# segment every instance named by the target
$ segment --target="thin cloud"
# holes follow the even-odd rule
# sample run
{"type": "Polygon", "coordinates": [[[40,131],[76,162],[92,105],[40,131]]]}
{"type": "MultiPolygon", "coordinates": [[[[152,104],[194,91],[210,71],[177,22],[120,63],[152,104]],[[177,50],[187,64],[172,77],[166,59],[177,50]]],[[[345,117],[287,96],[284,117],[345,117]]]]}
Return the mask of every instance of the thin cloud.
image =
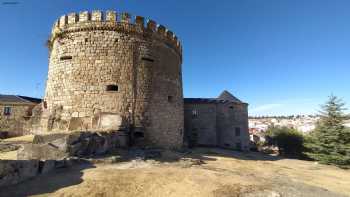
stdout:
{"type": "Polygon", "coordinates": [[[256,107],[250,110],[252,112],[261,112],[270,110],[282,107],[284,105],[279,103],[275,103],[273,104],[267,104],[256,107]]]}

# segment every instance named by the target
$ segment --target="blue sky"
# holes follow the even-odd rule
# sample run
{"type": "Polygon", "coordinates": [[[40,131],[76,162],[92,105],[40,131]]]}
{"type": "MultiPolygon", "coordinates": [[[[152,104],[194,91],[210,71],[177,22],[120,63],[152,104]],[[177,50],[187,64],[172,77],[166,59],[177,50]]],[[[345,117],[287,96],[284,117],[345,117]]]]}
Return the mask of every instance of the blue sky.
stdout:
{"type": "Polygon", "coordinates": [[[223,89],[227,89],[240,99],[249,103],[249,114],[254,115],[270,115],[311,114],[317,112],[319,105],[323,103],[331,93],[342,98],[350,106],[350,11],[350,1],[332,0],[265,0],[196,0],[160,0],[99,1],[77,0],[46,1],[40,0],[11,0],[20,2],[16,5],[2,4],[10,0],[0,0],[0,20],[1,24],[0,39],[0,94],[18,94],[30,96],[41,97],[44,91],[48,64],[47,50],[44,44],[48,37],[53,23],[60,15],[83,10],[115,10],[120,13],[125,11],[153,19],[174,31],[183,44],[183,73],[184,93],[185,97],[217,97],[223,89]]]}

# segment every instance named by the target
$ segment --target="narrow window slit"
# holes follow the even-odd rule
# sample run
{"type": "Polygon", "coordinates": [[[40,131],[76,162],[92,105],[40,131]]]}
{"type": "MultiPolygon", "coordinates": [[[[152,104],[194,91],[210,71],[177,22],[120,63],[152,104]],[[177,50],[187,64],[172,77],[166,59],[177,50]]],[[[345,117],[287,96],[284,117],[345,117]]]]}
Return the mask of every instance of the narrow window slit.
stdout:
{"type": "Polygon", "coordinates": [[[61,55],[60,60],[71,60],[72,58],[72,56],[62,56],[61,55]]]}
{"type": "Polygon", "coordinates": [[[154,62],[154,60],[150,58],[144,57],[140,58],[145,61],[154,62]]]}
{"type": "Polygon", "coordinates": [[[114,92],[118,91],[119,88],[118,85],[107,85],[106,87],[106,91],[116,91],[114,92]]]}

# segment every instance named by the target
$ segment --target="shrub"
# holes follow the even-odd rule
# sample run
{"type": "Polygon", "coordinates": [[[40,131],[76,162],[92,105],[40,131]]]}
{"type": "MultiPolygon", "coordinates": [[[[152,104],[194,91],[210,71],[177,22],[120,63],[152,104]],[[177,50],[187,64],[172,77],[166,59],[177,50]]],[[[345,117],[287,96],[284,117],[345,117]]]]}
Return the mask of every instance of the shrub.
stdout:
{"type": "Polygon", "coordinates": [[[278,147],[279,151],[280,154],[285,156],[292,157],[302,157],[302,155],[304,148],[303,144],[304,142],[304,137],[302,133],[292,128],[284,127],[273,126],[268,128],[266,135],[266,141],[268,145],[273,145],[278,147]]]}

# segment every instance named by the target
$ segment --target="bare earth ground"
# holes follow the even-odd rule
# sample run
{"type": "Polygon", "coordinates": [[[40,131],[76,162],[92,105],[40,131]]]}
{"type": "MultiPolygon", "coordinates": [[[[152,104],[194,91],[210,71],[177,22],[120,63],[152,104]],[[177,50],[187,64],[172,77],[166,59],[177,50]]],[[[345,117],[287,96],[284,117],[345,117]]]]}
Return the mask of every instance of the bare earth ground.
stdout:
{"type": "Polygon", "coordinates": [[[167,151],[162,153],[162,157],[155,160],[132,159],[113,163],[86,163],[40,176],[36,178],[17,185],[6,188],[0,188],[0,196],[104,196],[125,196],[129,197],[138,196],[144,197],[155,196],[167,197],[204,196],[230,197],[243,196],[269,196],[273,197],[282,196],[312,196],[317,197],[350,196],[350,170],[344,170],[336,167],[317,164],[313,162],[282,158],[255,153],[243,153],[219,149],[199,148],[187,154],[176,153],[167,151]]]}
{"type": "Polygon", "coordinates": [[[34,137],[34,135],[27,135],[23,136],[11,138],[0,140],[0,160],[15,160],[17,157],[17,151],[15,147],[25,143],[30,143],[33,141],[34,137]]]}

